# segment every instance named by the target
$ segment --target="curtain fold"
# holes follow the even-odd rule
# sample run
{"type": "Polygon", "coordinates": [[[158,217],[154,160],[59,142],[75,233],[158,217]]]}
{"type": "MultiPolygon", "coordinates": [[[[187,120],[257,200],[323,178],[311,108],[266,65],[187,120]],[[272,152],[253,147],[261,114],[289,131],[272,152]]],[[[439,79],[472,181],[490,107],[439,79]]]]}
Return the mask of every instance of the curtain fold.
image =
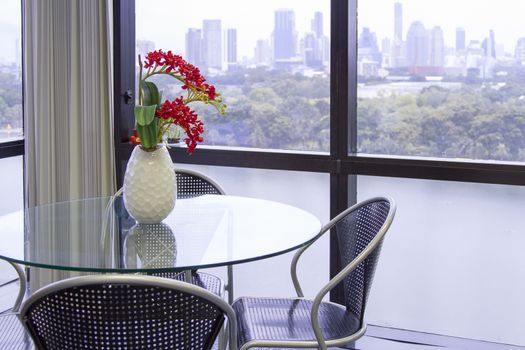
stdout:
{"type": "MultiPolygon", "coordinates": [[[[113,17],[111,0],[23,0],[24,12],[23,30],[24,52],[24,116],[25,148],[25,202],[27,207],[68,200],[111,195],[115,190],[115,172],[113,130],[113,17]]],[[[38,254],[59,251],[74,256],[78,246],[88,244],[82,236],[78,225],[91,225],[93,229],[100,229],[97,222],[80,222],[81,213],[72,211],[67,222],[60,227],[71,232],[59,241],[53,239],[57,225],[42,225],[39,229],[39,243],[38,254]]],[[[79,274],[70,272],[32,268],[29,288],[33,291],[51,282],[79,274]]],[[[33,255],[38,252],[26,252],[33,255]]]]}
{"type": "Polygon", "coordinates": [[[26,205],[30,206],[73,199],[111,195],[115,189],[115,174],[113,132],[113,102],[112,1],[98,0],[24,0],[24,67],[25,71],[24,90],[24,100],[26,148],[25,155],[26,205]]]}

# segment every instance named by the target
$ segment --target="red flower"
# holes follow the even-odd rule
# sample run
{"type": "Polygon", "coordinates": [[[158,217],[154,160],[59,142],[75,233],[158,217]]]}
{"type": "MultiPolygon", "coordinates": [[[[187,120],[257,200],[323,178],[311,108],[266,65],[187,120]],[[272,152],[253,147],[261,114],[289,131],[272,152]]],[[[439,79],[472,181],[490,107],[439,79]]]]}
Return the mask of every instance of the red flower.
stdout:
{"type": "Polygon", "coordinates": [[[163,103],[161,108],[156,111],[156,116],[161,119],[168,120],[172,123],[184,129],[188,137],[184,139],[188,147],[188,153],[192,155],[198,143],[204,141],[201,135],[204,131],[203,122],[199,119],[197,114],[186,105],[185,105],[182,97],[178,97],[172,101],[167,100],[163,103]]]}
{"type": "Polygon", "coordinates": [[[155,65],[155,64],[160,67],[165,67],[165,72],[168,73],[174,72],[181,75],[184,80],[183,89],[187,89],[190,86],[197,90],[202,92],[208,96],[209,100],[213,100],[217,97],[214,85],[205,84],[206,79],[201,74],[199,69],[186,61],[179,55],[175,55],[170,51],[165,53],[161,50],[158,50],[147,53],[144,63],[144,68],[149,68],[155,65]]]}

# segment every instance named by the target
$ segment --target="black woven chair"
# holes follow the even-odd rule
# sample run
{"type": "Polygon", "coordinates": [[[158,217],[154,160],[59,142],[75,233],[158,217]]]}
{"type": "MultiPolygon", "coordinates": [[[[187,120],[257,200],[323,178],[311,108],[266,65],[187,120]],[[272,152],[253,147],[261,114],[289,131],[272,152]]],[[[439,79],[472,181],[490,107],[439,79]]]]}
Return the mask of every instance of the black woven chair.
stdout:
{"type": "Polygon", "coordinates": [[[10,312],[0,314],[0,349],[21,350],[28,350],[34,348],[33,343],[21,323],[18,314],[21,303],[25,294],[26,286],[26,281],[24,272],[17,264],[10,262],[9,263],[16,271],[19,278],[19,291],[13,307],[10,312]]]}
{"type": "Polygon", "coordinates": [[[98,275],[72,278],[54,283],[39,290],[24,303],[21,312],[21,320],[34,340],[38,349],[59,349],[92,350],[125,349],[129,350],[158,349],[196,350],[211,349],[225,319],[228,318],[230,339],[233,344],[236,340],[236,324],[233,310],[223,299],[203,289],[187,283],[169,279],[149,276],[127,275],[98,275]]]}
{"type": "Polygon", "coordinates": [[[297,278],[296,269],[298,260],[302,254],[311,244],[299,250],[292,259],[291,270],[292,278],[298,297],[289,299],[267,298],[241,298],[235,301],[233,307],[236,313],[239,330],[238,344],[240,350],[268,347],[275,348],[317,348],[325,350],[329,347],[345,345],[361,337],[365,333],[364,311],[383,239],[393,219],[395,212],[395,203],[389,198],[374,198],[355,205],[343,212],[324,226],[318,238],[332,229],[336,231],[340,250],[341,262],[344,268],[319,291],[314,300],[305,300],[297,278]],[[341,282],[343,283],[345,305],[341,305],[322,301],[325,295],[341,282]]]}

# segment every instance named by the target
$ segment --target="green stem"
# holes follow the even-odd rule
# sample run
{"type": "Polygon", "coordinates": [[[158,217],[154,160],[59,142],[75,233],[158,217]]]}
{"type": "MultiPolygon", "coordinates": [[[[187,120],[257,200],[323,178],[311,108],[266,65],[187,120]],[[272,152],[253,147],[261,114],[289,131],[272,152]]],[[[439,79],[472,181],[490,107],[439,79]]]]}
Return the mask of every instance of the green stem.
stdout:
{"type": "Polygon", "coordinates": [[[142,81],[142,77],[143,67],[141,59],[141,55],[139,53],[138,57],[140,70],[139,68],[139,87],[138,85],[139,93],[139,97],[138,101],[139,105],[141,105],[143,101],[143,97],[142,94],[143,94],[140,82],[142,81]]]}

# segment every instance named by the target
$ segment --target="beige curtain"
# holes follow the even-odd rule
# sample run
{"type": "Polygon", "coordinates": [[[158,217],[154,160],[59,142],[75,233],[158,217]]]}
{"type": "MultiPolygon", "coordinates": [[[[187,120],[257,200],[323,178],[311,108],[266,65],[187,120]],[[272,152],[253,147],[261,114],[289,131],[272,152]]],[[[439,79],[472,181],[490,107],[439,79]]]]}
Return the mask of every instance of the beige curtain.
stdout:
{"type": "Polygon", "coordinates": [[[28,206],[72,199],[108,195],[114,192],[115,186],[113,131],[113,104],[112,1],[100,0],[24,0],[25,15],[24,26],[25,111],[26,163],[26,202],[28,206]]]}
{"type": "MultiPolygon", "coordinates": [[[[25,145],[26,206],[32,206],[80,198],[107,196],[115,191],[115,176],[113,130],[112,0],[23,0],[24,12],[24,62],[25,78],[24,83],[25,145]]],[[[34,245],[30,254],[50,254],[59,250],[74,258],[78,246],[88,244],[78,233],[83,231],[78,226],[80,213],[74,209],[69,215],[69,220],[60,227],[51,222],[38,226],[38,251],[34,245]],[[59,241],[55,238],[57,230],[68,230],[69,234],[59,241]]],[[[32,291],[50,282],[72,276],[67,272],[32,268],[30,286],[32,291]]],[[[99,223],[84,223],[95,226],[99,223]]]]}

